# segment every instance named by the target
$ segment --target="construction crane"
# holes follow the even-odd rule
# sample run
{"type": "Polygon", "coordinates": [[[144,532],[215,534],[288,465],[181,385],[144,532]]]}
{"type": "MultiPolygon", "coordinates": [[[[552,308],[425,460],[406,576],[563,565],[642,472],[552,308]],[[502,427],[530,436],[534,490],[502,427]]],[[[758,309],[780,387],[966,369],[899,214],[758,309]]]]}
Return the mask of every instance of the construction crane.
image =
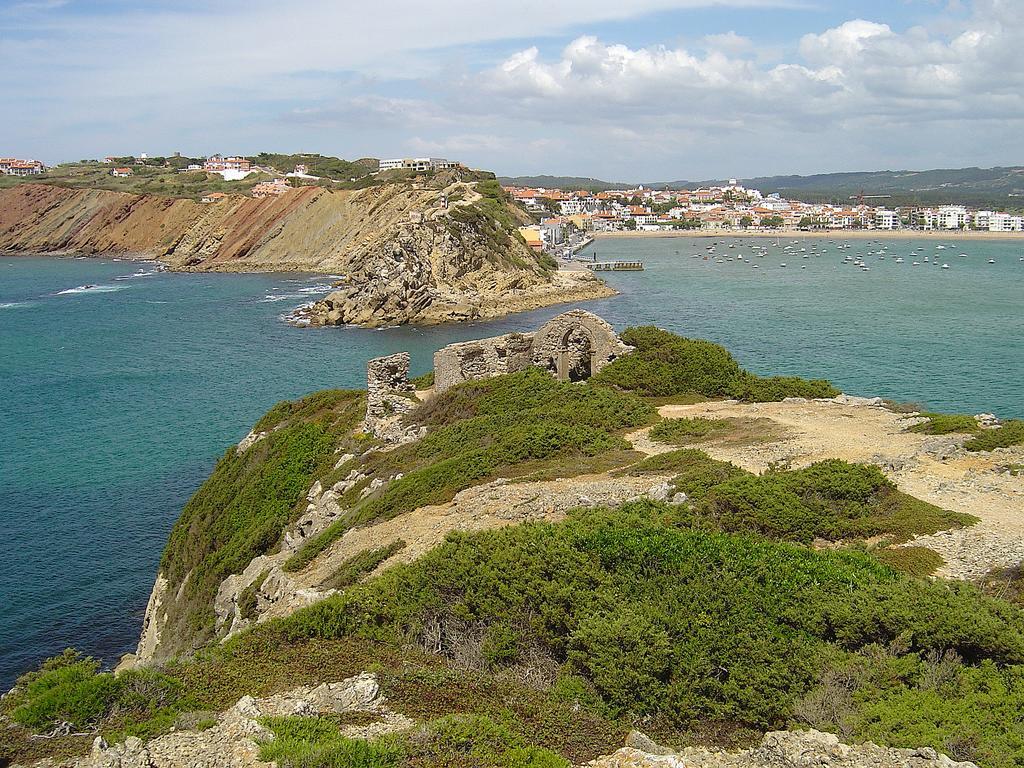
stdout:
{"type": "Polygon", "coordinates": [[[865,195],[863,188],[857,195],[851,195],[849,199],[856,200],[858,205],[863,206],[865,199],[884,199],[893,197],[887,194],[865,195]]]}

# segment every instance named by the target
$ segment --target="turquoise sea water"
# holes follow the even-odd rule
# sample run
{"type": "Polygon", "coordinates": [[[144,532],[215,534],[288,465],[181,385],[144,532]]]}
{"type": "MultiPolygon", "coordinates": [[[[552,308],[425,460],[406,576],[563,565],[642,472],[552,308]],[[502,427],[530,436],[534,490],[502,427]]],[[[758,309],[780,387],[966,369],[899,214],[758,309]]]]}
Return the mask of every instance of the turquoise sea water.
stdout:
{"type": "MultiPolygon", "coordinates": [[[[18,673],[70,644],[111,662],[134,645],[165,537],[185,501],[207,475],[218,456],[276,401],[328,387],[363,387],[366,358],[404,349],[412,352],[414,373],[426,370],[434,350],[453,341],[534,327],[565,307],[549,308],[490,323],[431,329],[294,329],[279,320],[284,311],[325,290],[329,278],[313,275],[190,275],[154,272],[152,266],[107,260],[0,256],[0,523],[0,686],[7,687],[18,673]]],[[[911,265],[911,246],[933,257],[935,242],[889,243],[886,260],[866,253],[881,247],[853,240],[849,251],[805,240],[785,255],[774,246],[756,269],[734,257],[768,241],[718,241],[723,263],[697,258],[711,241],[704,239],[601,240],[596,247],[599,258],[643,258],[647,271],[606,275],[622,295],[586,305],[618,326],[649,323],[726,344],[745,366],[762,373],[787,373],[831,378],[847,392],[916,401],[936,409],[1024,416],[1024,261],[1024,241],[958,244],[939,252],[952,269],[911,265]],[[868,273],[841,263],[842,255],[860,253],[872,269],[868,273]]]]}

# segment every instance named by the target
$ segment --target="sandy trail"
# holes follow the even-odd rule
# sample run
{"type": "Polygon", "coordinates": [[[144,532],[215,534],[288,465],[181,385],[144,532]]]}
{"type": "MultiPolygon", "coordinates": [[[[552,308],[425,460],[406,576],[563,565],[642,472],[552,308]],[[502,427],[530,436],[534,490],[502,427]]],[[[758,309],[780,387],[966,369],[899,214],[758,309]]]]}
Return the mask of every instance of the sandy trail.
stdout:
{"type": "MultiPolygon", "coordinates": [[[[975,578],[993,567],[1014,566],[1024,561],[1024,477],[1014,477],[997,469],[1003,465],[1024,463],[1024,446],[982,454],[963,451],[963,435],[931,436],[903,431],[913,422],[883,407],[827,401],[794,401],[751,405],[727,401],[685,405],[661,406],[660,415],[671,418],[703,416],[708,418],[755,417],[769,418],[784,428],[784,437],[765,443],[738,446],[712,442],[696,445],[717,459],[727,460],[752,472],[763,472],[771,462],[788,462],[796,468],[828,457],[879,465],[901,490],[943,508],[975,515],[981,522],[968,528],[917,538],[912,544],[930,547],[947,560],[937,574],[954,578],[975,578]]],[[[636,449],[651,454],[669,449],[650,440],[645,429],[628,436],[636,449]]]]}

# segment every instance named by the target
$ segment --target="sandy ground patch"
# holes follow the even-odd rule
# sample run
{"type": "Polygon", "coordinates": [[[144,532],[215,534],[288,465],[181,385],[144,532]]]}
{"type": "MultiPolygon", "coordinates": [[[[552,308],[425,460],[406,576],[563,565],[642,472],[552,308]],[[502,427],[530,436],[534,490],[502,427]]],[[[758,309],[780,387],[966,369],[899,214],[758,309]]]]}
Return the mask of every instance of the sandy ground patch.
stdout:
{"type": "MultiPolygon", "coordinates": [[[[937,574],[954,578],[975,578],[993,567],[1015,565],[1024,561],[1024,478],[998,472],[998,466],[1024,462],[1024,447],[972,454],[963,450],[964,435],[932,436],[904,431],[914,421],[882,407],[826,401],[808,401],[750,404],[727,401],[661,407],[658,412],[665,417],[765,417],[786,428],[783,438],[747,447],[713,442],[695,445],[716,458],[729,461],[752,472],[763,472],[771,462],[788,462],[796,468],[828,457],[878,465],[905,492],[946,509],[971,514],[981,519],[977,526],[918,538],[911,543],[936,550],[947,561],[937,574]]],[[[645,429],[627,436],[638,451],[654,453],[672,449],[651,440],[645,429]]]]}

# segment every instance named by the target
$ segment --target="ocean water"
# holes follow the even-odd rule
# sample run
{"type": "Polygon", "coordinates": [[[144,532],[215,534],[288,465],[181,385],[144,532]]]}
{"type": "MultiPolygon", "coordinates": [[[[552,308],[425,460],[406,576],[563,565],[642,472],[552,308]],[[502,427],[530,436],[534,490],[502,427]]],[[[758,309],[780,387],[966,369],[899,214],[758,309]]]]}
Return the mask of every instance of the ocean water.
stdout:
{"type": "MultiPolygon", "coordinates": [[[[553,307],[489,323],[426,329],[296,329],[279,319],[286,310],[325,292],[332,277],[320,275],[198,275],[155,272],[152,265],[110,260],[0,256],[0,634],[0,687],[8,687],[18,673],[70,645],[111,662],[134,646],[163,545],[175,517],[219,457],[275,402],[327,387],[363,387],[367,358],[406,349],[412,353],[414,373],[425,372],[436,349],[454,341],[535,327],[565,307],[553,307]]],[[[701,259],[709,239],[636,239],[598,241],[598,258],[644,259],[647,271],[605,275],[622,295],[586,305],[618,327],[650,323],[725,344],[752,371],[829,377],[847,392],[915,401],[934,409],[1024,417],[1024,241],[955,244],[939,253],[952,269],[911,265],[911,248],[934,257],[935,242],[888,242],[887,259],[867,254],[881,247],[856,240],[846,252],[825,241],[803,241],[787,254],[776,247],[754,267],[735,257],[769,241],[718,241],[722,263],[701,259]],[[860,253],[872,269],[867,273],[842,263],[842,255],[860,253]]]]}

